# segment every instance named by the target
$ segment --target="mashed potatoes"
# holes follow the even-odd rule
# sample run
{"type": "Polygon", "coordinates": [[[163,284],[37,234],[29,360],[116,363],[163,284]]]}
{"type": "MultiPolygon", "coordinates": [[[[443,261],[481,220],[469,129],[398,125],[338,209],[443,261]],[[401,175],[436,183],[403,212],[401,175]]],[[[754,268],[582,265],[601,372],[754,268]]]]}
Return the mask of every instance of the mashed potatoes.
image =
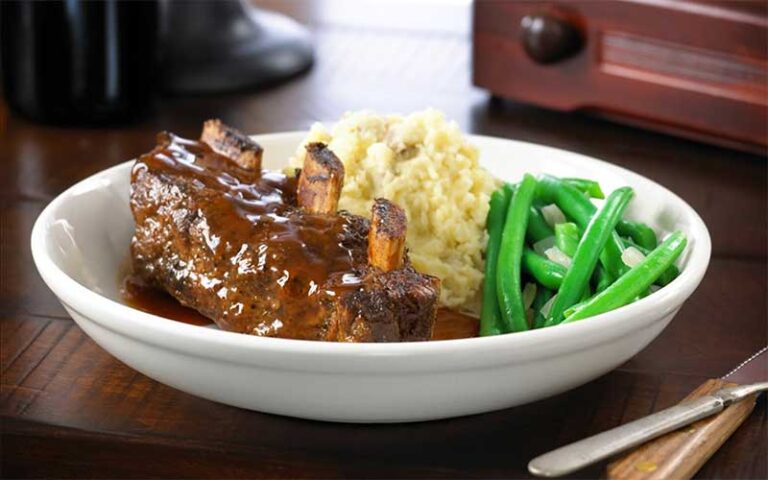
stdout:
{"type": "MultiPolygon", "coordinates": [[[[490,194],[499,184],[492,176],[478,165],[478,151],[468,143],[455,123],[447,121],[439,111],[427,110],[406,116],[373,114],[369,112],[348,113],[329,131],[321,124],[314,124],[305,142],[325,142],[345,165],[345,179],[339,207],[356,214],[369,217],[373,198],[380,197],[390,199],[405,209],[408,219],[407,244],[412,262],[419,271],[439,277],[442,281],[441,303],[446,306],[478,312],[483,274],[483,253],[486,242],[485,224],[490,194]]],[[[300,167],[304,162],[303,144],[291,162],[291,166],[300,167]]]]}

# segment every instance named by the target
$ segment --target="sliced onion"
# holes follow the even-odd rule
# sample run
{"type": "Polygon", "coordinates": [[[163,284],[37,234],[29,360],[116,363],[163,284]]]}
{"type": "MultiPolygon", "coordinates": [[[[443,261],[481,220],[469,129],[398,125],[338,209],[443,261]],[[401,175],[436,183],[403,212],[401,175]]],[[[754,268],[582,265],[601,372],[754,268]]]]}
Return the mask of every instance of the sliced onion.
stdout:
{"type": "Polygon", "coordinates": [[[560,210],[558,206],[554,204],[550,204],[545,206],[541,208],[542,215],[547,223],[554,228],[555,225],[561,223],[565,223],[566,219],[564,213],[560,210]]]}
{"type": "Polygon", "coordinates": [[[557,247],[551,247],[544,252],[544,254],[548,259],[565,267],[569,269],[572,263],[572,259],[563,252],[557,247]]]}
{"type": "Polygon", "coordinates": [[[523,303],[525,309],[529,309],[534,301],[537,291],[537,286],[533,283],[526,283],[524,287],[522,293],[523,303]]]}
{"type": "Polygon", "coordinates": [[[556,294],[542,306],[540,312],[545,318],[549,316],[550,311],[554,302],[557,297],[557,294],[556,294]]]}
{"type": "Polygon", "coordinates": [[[543,239],[533,244],[533,250],[540,255],[544,256],[546,251],[547,250],[555,246],[555,236],[551,236],[543,239]]]}
{"type": "Polygon", "coordinates": [[[631,268],[634,267],[640,263],[645,259],[645,255],[634,246],[630,246],[622,252],[621,258],[623,263],[631,268]]]}

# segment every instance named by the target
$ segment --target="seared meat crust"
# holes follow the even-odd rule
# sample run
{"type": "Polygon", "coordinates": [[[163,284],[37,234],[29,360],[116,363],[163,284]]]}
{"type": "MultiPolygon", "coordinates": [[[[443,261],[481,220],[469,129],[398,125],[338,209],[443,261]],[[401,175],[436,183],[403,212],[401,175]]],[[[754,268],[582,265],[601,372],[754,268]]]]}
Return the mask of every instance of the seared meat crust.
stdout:
{"type": "MultiPolygon", "coordinates": [[[[237,161],[262,151],[247,142],[221,141],[218,146],[161,134],[156,149],[138,159],[132,173],[131,206],[137,227],[131,246],[134,272],[150,284],[165,290],[183,304],[214,320],[220,328],[241,333],[297,339],[360,342],[428,340],[431,336],[439,295],[439,280],[415,271],[400,248],[400,261],[389,270],[369,261],[370,242],[376,242],[368,220],[348,213],[302,208],[297,192],[299,179],[250,167],[252,163],[237,161]]],[[[207,122],[203,137],[215,144],[212,131],[240,140],[248,138],[219,123],[213,131],[207,122]]],[[[325,162],[332,154],[325,146],[313,145],[314,154],[325,162]]],[[[405,228],[381,228],[381,232],[399,232],[400,237],[387,241],[404,242],[405,228]]],[[[397,211],[397,206],[382,204],[378,208],[397,211]]],[[[307,171],[319,173],[307,164],[301,174],[307,171]]],[[[340,183],[335,192],[325,192],[338,197],[340,183]]]]}

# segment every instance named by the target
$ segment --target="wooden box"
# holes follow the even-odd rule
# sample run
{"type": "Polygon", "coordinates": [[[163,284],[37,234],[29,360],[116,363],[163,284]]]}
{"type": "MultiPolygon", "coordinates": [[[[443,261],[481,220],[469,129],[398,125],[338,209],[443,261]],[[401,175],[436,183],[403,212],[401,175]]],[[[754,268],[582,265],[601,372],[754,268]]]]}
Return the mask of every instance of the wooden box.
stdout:
{"type": "Polygon", "coordinates": [[[586,111],[659,130],[720,144],[764,153],[768,140],[768,1],[592,0],[531,1],[477,0],[474,5],[473,34],[473,78],[476,85],[487,89],[496,95],[563,111],[586,111]]]}

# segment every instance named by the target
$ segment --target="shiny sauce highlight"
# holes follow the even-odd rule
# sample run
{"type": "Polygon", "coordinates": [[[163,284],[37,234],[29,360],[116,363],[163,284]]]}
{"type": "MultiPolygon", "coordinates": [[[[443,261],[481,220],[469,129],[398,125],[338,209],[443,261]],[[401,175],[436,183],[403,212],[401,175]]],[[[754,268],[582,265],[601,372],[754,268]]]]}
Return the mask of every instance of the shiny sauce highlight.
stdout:
{"type": "Polygon", "coordinates": [[[204,278],[192,271],[194,284],[207,285],[230,308],[215,317],[229,330],[245,333],[253,333],[301,338],[310,321],[323,319],[318,310],[322,304],[311,296],[335,296],[340,290],[357,288],[357,281],[350,272],[368,262],[364,239],[356,238],[350,217],[340,215],[310,214],[296,210],[297,178],[272,171],[254,171],[242,168],[229,159],[216,153],[205,143],[180,138],[166,133],[165,146],[141,157],[134,167],[134,177],[144,168],[158,174],[185,178],[193,188],[218,191],[224,195],[212,195],[200,204],[200,215],[206,219],[201,228],[212,257],[223,259],[207,270],[204,278]],[[275,298],[276,302],[254,301],[238,292],[232,277],[244,282],[270,280],[262,292],[275,298]],[[244,327],[255,316],[267,319],[255,327],[244,327]],[[306,318],[307,322],[284,322],[288,318],[306,318]]]}
{"type": "MultiPolygon", "coordinates": [[[[197,326],[212,326],[214,322],[193,309],[184,306],[166,292],[149,286],[138,277],[129,274],[123,281],[121,290],[124,302],[133,308],[168,319],[197,326]]],[[[447,340],[478,337],[479,332],[479,320],[475,317],[441,307],[438,312],[431,340],[447,340]]]]}

